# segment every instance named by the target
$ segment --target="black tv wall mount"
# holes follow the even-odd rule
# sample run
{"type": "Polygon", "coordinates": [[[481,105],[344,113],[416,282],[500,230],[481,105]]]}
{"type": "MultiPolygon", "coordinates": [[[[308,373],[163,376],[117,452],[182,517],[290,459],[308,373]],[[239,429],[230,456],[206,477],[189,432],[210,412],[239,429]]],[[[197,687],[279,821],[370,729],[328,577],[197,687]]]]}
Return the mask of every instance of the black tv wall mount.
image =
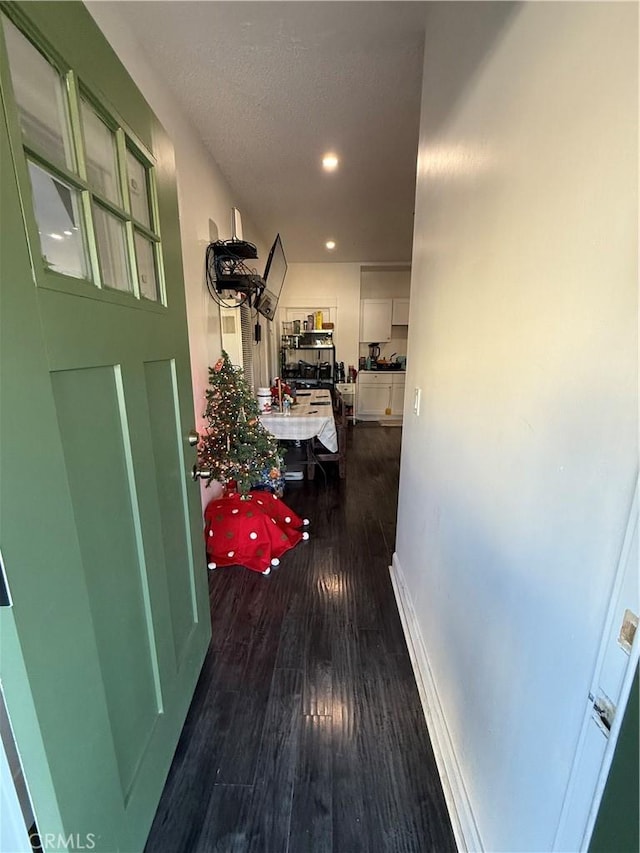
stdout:
{"type": "Polygon", "coordinates": [[[206,251],[206,270],[207,286],[211,292],[223,293],[228,290],[243,295],[251,306],[256,304],[265,288],[265,280],[248,266],[245,261],[258,258],[256,245],[243,240],[231,239],[233,240],[218,241],[209,244],[206,251]]]}

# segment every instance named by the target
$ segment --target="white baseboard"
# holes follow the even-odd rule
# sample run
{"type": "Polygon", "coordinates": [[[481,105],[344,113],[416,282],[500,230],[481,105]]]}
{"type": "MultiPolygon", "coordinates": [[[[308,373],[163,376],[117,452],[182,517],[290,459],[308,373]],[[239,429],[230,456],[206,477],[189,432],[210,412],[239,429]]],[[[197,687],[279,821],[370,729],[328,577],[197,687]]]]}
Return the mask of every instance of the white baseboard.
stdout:
{"type": "Polygon", "coordinates": [[[467,793],[465,788],[441,706],[413,605],[404,581],[402,570],[395,552],[390,569],[392,583],[413,668],[426,722],[432,745],[458,849],[467,853],[480,853],[484,850],[467,793]]]}

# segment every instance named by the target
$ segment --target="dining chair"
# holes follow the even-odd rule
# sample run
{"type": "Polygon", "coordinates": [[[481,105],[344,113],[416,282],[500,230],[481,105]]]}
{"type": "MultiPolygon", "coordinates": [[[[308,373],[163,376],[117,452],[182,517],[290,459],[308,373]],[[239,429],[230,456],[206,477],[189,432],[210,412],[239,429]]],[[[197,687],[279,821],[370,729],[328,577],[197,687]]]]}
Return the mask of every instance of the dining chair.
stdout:
{"type": "Polygon", "coordinates": [[[337,452],[328,451],[317,438],[312,439],[307,442],[307,479],[314,479],[316,463],[323,462],[338,462],[339,478],[344,479],[346,474],[347,429],[348,427],[347,408],[343,397],[337,389],[331,389],[333,411],[336,427],[338,446],[337,452]]]}

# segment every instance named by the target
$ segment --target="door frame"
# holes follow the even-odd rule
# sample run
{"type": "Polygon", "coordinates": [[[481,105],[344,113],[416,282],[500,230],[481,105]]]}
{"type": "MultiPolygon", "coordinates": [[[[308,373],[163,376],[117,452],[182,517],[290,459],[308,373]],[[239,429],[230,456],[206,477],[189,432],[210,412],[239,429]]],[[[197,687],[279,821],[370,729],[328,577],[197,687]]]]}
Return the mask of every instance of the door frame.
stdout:
{"type": "MultiPolygon", "coordinates": [[[[626,571],[632,571],[630,564],[634,537],[638,536],[640,501],[640,473],[636,473],[635,486],[622,546],[610,595],[596,660],[586,695],[587,701],[552,849],[563,851],[567,849],[566,838],[561,838],[569,819],[573,795],[581,781],[580,775],[581,763],[590,727],[594,725],[593,714],[594,703],[592,697],[597,696],[599,688],[600,674],[612,633],[620,621],[620,595],[626,571]]],[[[581,839],[575,841],[575,849],[587,850],[593,833],[607,780],[609,775],[640,657],[640,632],[636,631],[623,678],[613,720],[596,780],[592,799],[585,821],[581,839]]]]}

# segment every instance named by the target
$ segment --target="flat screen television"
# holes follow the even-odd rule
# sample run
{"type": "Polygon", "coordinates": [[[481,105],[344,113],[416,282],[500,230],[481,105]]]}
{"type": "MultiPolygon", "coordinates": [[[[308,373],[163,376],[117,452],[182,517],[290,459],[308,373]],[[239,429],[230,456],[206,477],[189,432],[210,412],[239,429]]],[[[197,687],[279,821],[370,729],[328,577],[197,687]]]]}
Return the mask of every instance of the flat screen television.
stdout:
{"type": "Polygon", "coordinates": [[[280,236],[278,233],[272,246],[266,263],[264,275],[265,287],[256,306],[258,312],[268,319],[273,320],[287,271],[287,264],[280,236]]]}

